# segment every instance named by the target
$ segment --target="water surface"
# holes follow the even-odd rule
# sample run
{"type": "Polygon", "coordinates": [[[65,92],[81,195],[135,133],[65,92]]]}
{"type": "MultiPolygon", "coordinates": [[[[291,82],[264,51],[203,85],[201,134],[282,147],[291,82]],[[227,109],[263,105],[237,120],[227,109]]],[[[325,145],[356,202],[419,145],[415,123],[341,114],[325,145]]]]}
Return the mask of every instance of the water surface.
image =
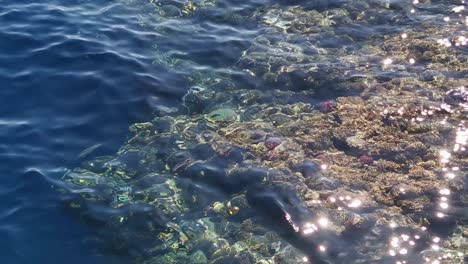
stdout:
{"type": "Polygon", "coordinates": [[[3,2],[1,7],[0,82],[3,86],[0,125],[2,136],[1,196],[0,227],[3,236],[2,255],[7,263],[77,262],[100,263],[293,263],[301,262],[368,263],[419,263],[424,259],[430,263],[462,263],[466,249],[455,244],[467,242],[459,233],[466,232],[466,114],[467,108],[466,75],[466,11],[461,1],[245,1],[147,1],[143,0],[95,1],[3,2]]]}

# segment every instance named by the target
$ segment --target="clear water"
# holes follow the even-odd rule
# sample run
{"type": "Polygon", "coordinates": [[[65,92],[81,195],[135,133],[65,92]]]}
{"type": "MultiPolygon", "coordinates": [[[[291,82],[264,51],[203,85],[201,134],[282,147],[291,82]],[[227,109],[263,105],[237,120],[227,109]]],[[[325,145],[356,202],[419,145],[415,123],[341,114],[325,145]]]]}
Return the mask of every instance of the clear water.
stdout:
{"type": "Polygon", "coordinates": [[[267,1],[152,1],[146,0],[21,2],[4,0],[0,8],[0,76],[2,105],[0,110],[2,201],[0,208],[1,256],[5,263],[332,263],[463,263],[467,253],[466,130],[468,95],[466,90],[468,67],[466,4],[462,1],[267,1]],[[377,136],[381,133],[395,133],[402,141],[377,136]],[[165,122],[179,122],[178,129],[168,130],[165,122]],[[213,141],[202,136],[208,130],[217,135],[213,141]],[[364,113],[369,123],[355,124],[364,113]],[[150,128],[139,126],[128,126],[151,121],[150,128]]]}
{"type": "Polygon", "coordinates": [[[165,73],[151,63],[152,45],[154,33],[140,27],[136,19],[138,14],[130,7],[108,1],[1,1],[0,11],[1,29],[0,76],[2,105],[0,117],[1,149],[1,190],[0,223],[2,263],[111,263],[96,250],[95,241],[99,239],[88,232],[88,228],[80,223],[79,219],[64,211],[58,196],[47,179],[60,179],[67,168],[79,165],[78,154],[87,147],[100,144],[96,153],[111,153],[117,149],[127,135],[128,126],[134,122],[150,118],[154,103],[165,100],[158,92],[158,80],[149,72],[159,72],[159,78],[165,73]]]}

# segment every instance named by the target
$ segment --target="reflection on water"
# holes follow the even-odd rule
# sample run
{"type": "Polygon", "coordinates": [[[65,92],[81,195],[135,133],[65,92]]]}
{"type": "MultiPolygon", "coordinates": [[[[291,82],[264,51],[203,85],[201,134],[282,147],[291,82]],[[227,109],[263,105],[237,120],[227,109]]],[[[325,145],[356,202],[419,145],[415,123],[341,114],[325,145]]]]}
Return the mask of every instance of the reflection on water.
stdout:
{"type": "Polygon", "coordinates": [[[466,90],[467,62],[466,35],[467,18],[464,1],[317,1],[316,5],[300,1],[288,2],[256,1],[240,4],[229,1],[134,1],[124,2],[142,10],[140,24],[159,35],[154,46],[154,62],[186,80],[185,95],[179,99],[186,109],[159,108],[151,121],[131,125],[129,138],[115,155],[97,157],[66,173],[57,188],[67,197],[67,204],[96,227],[113,251],[133,258],[139,263],[462,263],[467,251],[466,172],[468,161],[466,154],[468,98],[466,90]]]}

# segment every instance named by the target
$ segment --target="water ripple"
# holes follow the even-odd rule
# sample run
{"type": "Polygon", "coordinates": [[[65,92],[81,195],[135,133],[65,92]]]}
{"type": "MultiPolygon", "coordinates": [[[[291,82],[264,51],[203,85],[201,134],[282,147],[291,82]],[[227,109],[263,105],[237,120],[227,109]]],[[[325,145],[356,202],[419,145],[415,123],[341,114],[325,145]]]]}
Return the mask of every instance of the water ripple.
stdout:
{"type": "Polygon", "coordinates": [[[170,97],[183,95],[183,78],[174,75],[162,66],[152,64],[154,52],[152,47],[156,34],[140,26],[133,8],[117,2],[103,1],[63,1],[57,0],[43,3],[3,1],[0,10],[0,78],[2,103],[0,107],[0,157],[3,161],[0,170],[2,181],[0,185],[0,235],[4,238],[0,245],[3,263],[30,263],[31,258],[36,263],[120,263],[113,260],[106,260],[95,252],[97,239],[60,208],[59,198],[49,185],[63,174],[63,168],[80,162],[78,155],[83,149],[96,144],[103,144],[90,155],[109,153],[116,150],[124,138],[129,124],[139,120],[147,120],[157,105],[173,106],[174,102],[170,97]],[[171,82],[162,82],[166,75],[171,82]],[[147,100],[151,95],[153,102],[147,100]]]}

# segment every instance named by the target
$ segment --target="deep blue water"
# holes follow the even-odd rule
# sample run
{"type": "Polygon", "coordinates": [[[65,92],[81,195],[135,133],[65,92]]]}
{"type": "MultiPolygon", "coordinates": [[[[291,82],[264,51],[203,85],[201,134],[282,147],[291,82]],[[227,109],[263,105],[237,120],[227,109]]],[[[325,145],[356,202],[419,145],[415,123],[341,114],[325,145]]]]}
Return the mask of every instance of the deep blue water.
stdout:
{"type": "Polygon", "coordinates": [[[136,122],[147,121],[159,107],[180,107],[180,100],[186,91],[185,68],[173,68],[156,62],[158,57],[154,52],[179,51],[172,54],[183,60],[188,58],[198,63],[204,62],[220,67],[232,64],[247,47],[247,43],[239,37],[230,38],[225,36],[236,34],[235,30],[228,26],[215,29],[220,38],[212,38],[212,28],[209,24],[201,25],[192,32],[196,37],[187,34],[187,29],[181,30],[176,22],[160,25],[150,17],[141,16],[149,12],[143,3],[148,1],[60,0],[43,2],[6,0],[0,2],[0,96],[1,100],[0,111],[0,178],[0,256],[3,263],[118,263],[119,259],[109,259],[102,255],[102,243],[76,216],[64,209],[59,196],[52,187],[52,183],[59,180],[68,169],[78,166],[83,159],[79,156],[83,150],[95,146],[92,156],[115,153],[128,134],[129,125],[136,122]],[[218,55],[207,58],[206,47],[218,55]],[[168,39],[161,32],[172,32],[173,38],[168,39]],[[224,49],[229,44],[233,49],[224,49]]]}
{"type": "Polygon", "coordinates": [[[77,166],[80,160],[78,156],[82,150],[93,145],[100,144],[95,153],[110,153],[116,150],[127,134],[129,124],[149,118],[155,104],[164,105],[168,98],[179,93],[175,86],[171,88],[170,77],[163,78],[164,71],[156,68],[149,56],[155,35],[139,26],[134,9],[112,1],[8,1],[0,1],[0,161],[0,257],[2,263],[110,263],[97,253],[95,240],[88,230],[72,215],[63,210],[55,191],[51,189],[50,179],[59,179],[67,167],[77,166]],[[163,89],[159,78],[165,79],[164,93],[158,93],[163,89]],[[158,71],[159,77],[148,73],[158,71]]]}

